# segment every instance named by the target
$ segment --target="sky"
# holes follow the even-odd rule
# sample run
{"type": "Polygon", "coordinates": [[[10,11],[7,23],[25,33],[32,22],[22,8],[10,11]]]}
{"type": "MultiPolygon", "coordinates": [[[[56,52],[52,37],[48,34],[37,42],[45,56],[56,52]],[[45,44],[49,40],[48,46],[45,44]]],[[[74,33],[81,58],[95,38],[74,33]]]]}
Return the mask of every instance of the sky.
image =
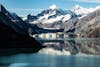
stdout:
{"type": "Polygon", "coordinates": [[[41,12],[42,10],[47,9],[52,5],[55,5],[53,4],[57,5],[58,8],[65,9],[72,9],[73,6],[78,5],[79,5],[86,8],[95,8],[96,6],[100,6],[100,0],[0,0],[0,4],[2,4],[8,11],[17,13],[19,16],[26,16],[27,14],[31,14],[35,15],[41,12]]]}

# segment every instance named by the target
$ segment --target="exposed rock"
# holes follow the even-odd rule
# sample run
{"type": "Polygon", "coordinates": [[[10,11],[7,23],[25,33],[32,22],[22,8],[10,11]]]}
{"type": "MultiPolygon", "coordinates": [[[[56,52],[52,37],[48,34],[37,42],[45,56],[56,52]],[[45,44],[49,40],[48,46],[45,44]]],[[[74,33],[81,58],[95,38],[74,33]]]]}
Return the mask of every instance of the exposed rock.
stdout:
{"type": "Polygon", "coordinates": [[[99,9],[94,12],[89,14],[81,19],[79,19],[75,27],[76,31],[75,29],[75,34],[79,34],[79,37],[84,37],[95,38],[99,38],[100,36],[100,32],[99,34],[100,30],[99,31],[100,27],[100,9],[99,9]]]}
{"type": "Polygon", "coordinates": [[[100,38],[100,27],[99,27],[97,28],[96,28],[86,35],[90,38],[90,37],[93,38],[100,38]]]}

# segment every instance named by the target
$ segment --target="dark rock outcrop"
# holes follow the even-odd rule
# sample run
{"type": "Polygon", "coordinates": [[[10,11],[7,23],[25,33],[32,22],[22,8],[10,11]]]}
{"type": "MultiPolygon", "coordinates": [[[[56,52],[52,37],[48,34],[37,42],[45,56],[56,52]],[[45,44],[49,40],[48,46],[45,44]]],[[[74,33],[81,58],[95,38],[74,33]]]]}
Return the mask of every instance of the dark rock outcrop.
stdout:
{"type": "Polygon", "coordinates": [[[34,38],[30,37],[28,35],[22,35],[22,34],[17,33],[16,31],[15,31],[10,27],[8,26],[3,24],[2,25],[0,20],[0,43],[1,45],[0,45],[1,47],[41,47],[41,45],[34,38]],[[2,45],[3,45],[3,46],[2,45]],[[5,45],[5,46],[4,46],[5,45]]]}
{"type": "MultiPolygon", "coordinates": [[[[17,23],[17,22],[13,22],[13,21],[17,21],[15,18],[14,20],[10,18],[10,15],[8,11],[6,11],[6,10],[1,4],[0,6],[0,55],[7,55],[19,53],[28,53],[33,52],[33,53],[38,51],[39,50],[44,47],[45,46],[43,46],[33,38],[29,36],[29,32],[28,34],[27,30],[24,29],[25,27],[23,24],[22,27],[24,26],[24,28],[21,28],[21,24],[20,27],[17,23]]],[[[23,23],[25,23],[21,20],[20,22],[23,23]]],[[[19,23],[19,20],[18,22],[19,23]]]]}

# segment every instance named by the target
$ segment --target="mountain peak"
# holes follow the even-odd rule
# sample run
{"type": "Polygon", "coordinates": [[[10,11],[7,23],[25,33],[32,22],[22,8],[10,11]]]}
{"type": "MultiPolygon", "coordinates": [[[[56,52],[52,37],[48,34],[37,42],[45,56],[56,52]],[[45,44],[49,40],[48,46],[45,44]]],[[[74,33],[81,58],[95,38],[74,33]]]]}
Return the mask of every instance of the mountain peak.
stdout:
{"type": "Polygon", "coordinates": [[[53,10],[57,9],[57,7],[54,3],[54,5],[51,5],[49,8],[53,10]]]}
{"type": "Polygon", "coordinates": [[[83,9],[80,5],[76,5],[72,8],[75,10],[83,9]]]}
{"type": "Polygon", "coordinates": [[[80,16],[84,16],[88,14],[89,12],[90,14],[90,10],[86,8],[82,7],[78,5],[75,5],[72,10],[75,11],[73,12],[80,16]]]}

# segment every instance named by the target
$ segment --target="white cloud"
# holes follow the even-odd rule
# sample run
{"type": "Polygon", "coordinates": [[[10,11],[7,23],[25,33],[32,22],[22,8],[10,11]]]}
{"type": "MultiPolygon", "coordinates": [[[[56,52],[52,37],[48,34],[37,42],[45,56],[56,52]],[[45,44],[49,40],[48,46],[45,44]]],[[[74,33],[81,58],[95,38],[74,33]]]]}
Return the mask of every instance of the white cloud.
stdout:
{"type": "Polygon", "coordinates": [[[93,3],[100,3],[100,0],[74,0],[72,1],[82,2],[93,3]]]}

